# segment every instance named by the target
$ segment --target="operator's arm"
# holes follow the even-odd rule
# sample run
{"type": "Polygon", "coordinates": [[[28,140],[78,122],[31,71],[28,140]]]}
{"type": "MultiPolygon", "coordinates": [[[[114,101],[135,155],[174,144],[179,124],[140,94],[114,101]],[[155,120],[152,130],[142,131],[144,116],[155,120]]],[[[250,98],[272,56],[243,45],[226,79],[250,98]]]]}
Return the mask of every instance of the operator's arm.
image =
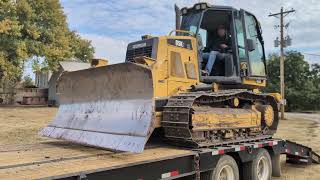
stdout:
{"type": "Polygon", "coordinates": [[[223,42],[221,42],[220,47],[222,50],[226,50],[231,49],[231,39],[229,38],[226,39],[225,38],[223,42]]]}

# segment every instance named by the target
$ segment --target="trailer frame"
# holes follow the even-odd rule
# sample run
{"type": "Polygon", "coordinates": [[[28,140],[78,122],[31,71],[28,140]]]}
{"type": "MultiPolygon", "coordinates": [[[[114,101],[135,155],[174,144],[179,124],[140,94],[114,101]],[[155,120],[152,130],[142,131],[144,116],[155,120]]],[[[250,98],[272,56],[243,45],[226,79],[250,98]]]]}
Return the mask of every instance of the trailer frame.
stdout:
{"type": "MultiPolygon", "coordinates": [[[[315,163],[320,163],[320,156],[314,152],[313,152],[311,148],[287,140],[270,138],[272,139],[259,140],[251,142],[241,143],[232,145],[215,147],[216,148],[205,148],[193,149],[190,153],[180,156],[172,156],[161,159],[155,159],[132,164],[128,164],[121,166],[104,169],[104,168],[70,174],[65,174],[58,176],[47,177],[50,179],[75,180],[95,180],[104,179],[107,177],[111,180],[115,179],[128,180],[141,180],[160,179],[164,180],[181,179],[208,179],[211,171],[215,168],[219,159],[224,155],[230,155],[237,161],[240,174],[240,179],[243,179],[242,167],[244,163],[254,160],[259,149],[263,148],[268,151],[272,159],[281,154],[286,154],[288,163],[308,164],[315,163]]],[[[280,161],[272,161],[273,168],[277,167],[280,168],[280,166],[273,163],[280,163],[280,161]]],[[[280,174],[272,174],[275,176],[280,176],[280,174]]]]}

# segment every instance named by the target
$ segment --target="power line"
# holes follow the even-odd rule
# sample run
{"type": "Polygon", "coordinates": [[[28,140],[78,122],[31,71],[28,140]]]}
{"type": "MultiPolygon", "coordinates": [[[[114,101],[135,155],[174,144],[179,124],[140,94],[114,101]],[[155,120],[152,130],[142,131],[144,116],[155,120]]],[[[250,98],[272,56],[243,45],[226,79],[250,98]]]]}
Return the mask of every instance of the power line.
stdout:
{"type": "Polygon", "coordinates": [[[320,54],[307,53],[301,53],[303,54],[313,56],[319,56],[320,58],[320,54]]]}

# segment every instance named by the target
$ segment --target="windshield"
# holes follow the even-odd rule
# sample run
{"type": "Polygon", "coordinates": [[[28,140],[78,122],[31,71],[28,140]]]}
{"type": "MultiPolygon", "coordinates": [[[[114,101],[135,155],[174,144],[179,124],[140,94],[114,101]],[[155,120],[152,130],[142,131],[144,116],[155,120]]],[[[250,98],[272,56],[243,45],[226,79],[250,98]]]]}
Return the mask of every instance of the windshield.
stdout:
{"type": "Polygon", "coordinates": [[[183,16],[182,19],[181,26],[181,30],[184,30],[192,32],[196,34],[198,26],[199,26],[199,24],[201,17],[201,12],[192,12],[188,14],[183,16]]]}

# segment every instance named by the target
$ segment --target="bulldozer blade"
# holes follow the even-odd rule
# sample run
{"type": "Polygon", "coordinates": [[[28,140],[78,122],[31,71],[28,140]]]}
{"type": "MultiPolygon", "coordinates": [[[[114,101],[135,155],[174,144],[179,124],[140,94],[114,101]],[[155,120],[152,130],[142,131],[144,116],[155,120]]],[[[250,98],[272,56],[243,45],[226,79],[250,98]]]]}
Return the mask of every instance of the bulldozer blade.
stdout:
{"type": "Polygon", "coordinates": [[[122,63],[113,65],[71,72],[67,72],[60,77],[58,84],[58,90],[60,105],[57,115],[51,123],[40,132],[41,135],[49,137],[67,140],[74,142],[117,151],[128,151],[138,153],[143,151],[146,143],[154,128],[155,115],[154,110],[153,85],[152,74],[150,69],[143,66],[130,63],[122,63]]]}

